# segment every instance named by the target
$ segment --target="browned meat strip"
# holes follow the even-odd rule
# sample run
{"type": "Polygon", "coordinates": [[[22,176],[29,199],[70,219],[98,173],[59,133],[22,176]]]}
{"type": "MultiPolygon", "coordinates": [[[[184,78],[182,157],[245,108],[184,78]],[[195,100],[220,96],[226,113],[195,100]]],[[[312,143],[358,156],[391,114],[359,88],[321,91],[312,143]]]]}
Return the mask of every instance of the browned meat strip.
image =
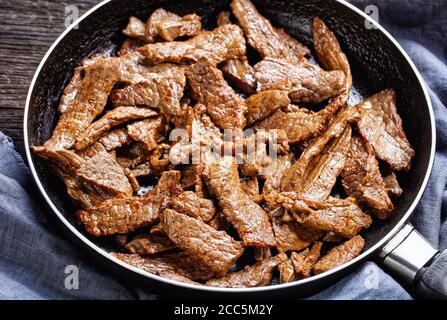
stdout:
{"type": "Polygon", "coordinates": [[[402,195],[403,191],[398,182],[396,174],[393,172],[383,178],[387,191],[388,192],[390,196],[396,197],[400,197],[402,195]]]}
{"type": "Polygon", "coordinates": [[[168,238],[164,236],[160,236],[149,234],[143,234],[137,236],[130,242],[125,245],[126,249],[130,252],[135,254],[146,255],[150,255],[171,250],[175,248],[175,246],[168,238]]]}
{"type": "Polygon", "coordinates": [[[128,254],[112,253],[115,257],[134,267],[159,276],[173,280],[184,282],[198,284],[194,282],[190,280],[206,280],[212,277],[213,273],[195,262],[185,253],[165,254],[155,258],[149,256],[143,257],[136,254],[128,254]]]}
{"type": "Polygon", "coordinates": [[[95,236],[105,236],[119,233],[122,234],[128,233],[139,228],[153,224],[158,221],[160,210],[167,196],[179,193],[180,189],[179,185],[180,173],[175,170],[170,172],[165,172],[160,179],[156,187],[144,197],[136,196],[109,199],[94,208],[85,211],[81,210],[76,213],[81,222],[85,225],[86,231],[95,236]]]}
{"type": "Polygon", "coordinates": [[[301,279],[310,277],[313,269],[319,258],[322,245],[322,242],[316,242],[311,248],[304,251],[300,253],[293,252],[291,256],[291,261],[296,275],[298,279],[301,279]]]}
{"type": "Polygon", "coordinates": [[[177,38],[185,36],[196,36],[201,30],[201,20],[199,16],[195,14],[189,14],[182,17],[167,11],[161,8],[159,8],[152,13],[145,27],[145,37],[148,42],[155,42],[159,37],[167,41],[172,41],[177,38]]]}
{"type": "Polygon", "coordinates": [[[242,187],[245,192],[251,199],[257,203],[260,203],[262,199],[259,188],[259,182],[257,177],[252,177],[248,179],[241,179],[241,183],[242,187]]]}
{"type": "Polygon", "coordinates": [[[246,57],[238,59],[233,59],[225,61],[222,66],[222,71],[227,79],[230,81],[245,94],[250,95],[256,92],[256,82],[254,78],[254,69],[249,63],[246,57]]]}
{"type": "MultiPolygon", "coordinates": [[[[246,102],[248,109],[247,120],[247,124],[250,125],[258,121],[262,120],[266,118],[279,109],[287,107],[291,102],[286,91],[274,90],[268,90],[253,95],[248,98],[246,102]]],[[[284,127],[279,127],[277,128],[270,127],[270,129],[283,129],[284,127]]]]}
{"type": "Polygon", "coordinates": [[[140,192],[141,188],[141,186],[135,175],[133,173],[129,168],[124,168],[124,172],[132,187],[134,193],[136,193],[140,192]]]}
{"type": "Polygon", "coordinates": [[[373,148],[377,157],[389,163],[392,168],[396,170],[409,170],[411,165],[411,161],[415,153],[406,137],[402,127],[402,121],[400,117],[397,113],[396,104],[396,99],[394,91],[390,89],[381,92],[369,98],[357,106],[361,116],[358,126],[360,133],[373,148]]]}
{"type": "Polygon", "coordinates": [[[199,263],[213,271],[218,275],[224,275],[234,264],[239,257],[243,252],[243,248],[241,244],[233,239],[224,231],[218,231],[201,221],[169,209],[167,209],[161,214],[160,218],[163,228],[170,240],[174,242],[177,247],[183,250],[199,263]]]}
{"type": "Polygon", "coordinates": [[[247,108],[244,100],[237,95],[224,79],[222,72],[207,61],[200,61],[186,69],[186,76],[191,87],[193,96],[198,102],[206,105],[208,113],[216,125],[224,129],[228,129],[241,128],[245,127],[246,122],[245,115],[247,108]]]}
{"type": "Polygon", "coordinates": [[[167,62],[172,62],[176,63],[185,62],[196,62],[203,58],[214,64],[217,64],[225,60],[241,57],[245,55],[246,49],[242,30],[236,25],[229,24],[219,27],[212,31],[203,31],[195,37],[183,42],[173,42],[149,44],[138,49],[143,55],[155,64],[167,62]]]}
{"type": "Polygon", "coordinates": [[[196,193],[189,191],[187,191],[173,198],[171,204],[172,208],[180,213],[185,214],[189,216],[200,220],[204,222],[210,221],[214,216],[216,212],[216,208],[211,200],[198,197],[196,193]]]}
{"type": "Polygon", "coordinates": [[[378,163],[371,147],[363,141],[362,137],[353,137],[350,144],[345,165],[341,175],[343,186],[348,196],[355,198],[360,204],[364,203],[373,208],[378,217],[382,219],[386,219],[394,208],[394,206],[390,199],[383,179],[380,172],[378,163]]]}
{"type": "Polygon", "coordinates": [[[298,63],[305,55],[309,55],[310,53],[309,49],[288,35],[284,30],[276,29],[271,25],[270,21],[261,15],[250,1],[251,0],[234,0],[230,5],[234,15],[235,15],[243,29],[248,39],[248,43],[260,53],[262,57],[268,57],[284,59],[292,63],[298,63]]]}
{"type": "Polygon", "coordinates": [[[278,255],[261,261],[240,271],[228,274],[221,278],[209,280],[206,284],[206,286],[232,288],[240,288],[257,287],[269,285],[271,282],[273,274],[273,270],[281,263],[287,260],[287,256],[283,253],[278,255]]]}
{"type": "Polygon", "coordinates": [[[356,257],[360,254],[364,247],[365,243],[364,239],[358,235],[349,240],[342,244],[332,249],[324,256],[317,262],[313,270],[314,274],[319,274],[333,269],[350,261],[356,257]]]}
{"type": "Polygon", "coordinates": [[[128,134],[133,140],[138,141],[143,143],[148,151],[151,151],[157,148],[158,145],[162,140],[166,134],[168,129],[166,121],[163,116],[158,116],[160,117],[148,119],[130,124],[127,127],[128,134]]]}
{"type": "Polygon", "coordinates": [[[259,247],[261,248],[255,248],[254,257],[256,261],[261,261],[269,258],[272,257],[271,249],[269,248],[263,248],[259,247]]]}
{"type": "Polygon", "coordinates": [[[281,284],[283,283],[287,283],[291,282],[295,280],[295,273],[292,262],[289,258],[288,260],[278,265],[279,276],[279,280],[281,284]]]}
{"type": "Polygon", "coordinates": [[[128,144],[132,141],[131,137],[128,134],[127,129],[124,129],[120,128],[109,132],[101,137],[98,141],[104,146],[107,151],[111,151],[115,149],[119,148],[128,144]]]}
{"type": "Polygon", "coordinates": [[[127,38],[123,43],[118,53],[119,58],[127,55],[136,54],[138,49],[139,48],[145,44],[145,42],[144,41],[132,38],[127,38]]]}
{"type": "Polygon", "coordinates": [[[276,245],[276,243],[267,213],[244,192],[240,182],[236,159],[232,157],[222,157],[219,161],[206,165],[204,174],[209,190],[218,200],[221,208],[226,219],[235,227],[245,246],[262,247],[271,247],[276,245]]]}
{"type": "Polygon", "coordinates": [[[129,37],[134,38],[145,41],[147,40],[145,36],[146,28],[146,24],[142,21],[139,19],[133,16],[132,15],[129,19],[128,25],[126,27],[122,32],[125,35],[129,37]]]}
{"type": "Polygon", "coordinates": [[[315,241],[320,238],[323,234],[321,231],[309,229],[301,225],[295,221],[289,222],[281,222],[280,218],[276,217],[272,219],[272,223],[275,236],[277,243],[277,248],[280,252],[297,251],[302,250],[308,247],[315,241]]]}
{"type": "Polygon", "coordinates": [[[231,24],[230,12],[228,11],[223,11],[219,13],[217,17],[217,25],[220,26],[227,24],[231,24]]]}
{"type": "Polygon", "coordinates": [[[149,109],[130,107],[120,107],[108,112],[100,119],[89,126],[81,135],[76,138],[76,143],[74,147],[78,151],[85,149],[96,141],[111,128],[118,125],[134,120],[142,119],[157,116],[157,112],[149,109]]]}
{"type": "Polygon", "coordinates": [[[65,87],[64,92],[59,105],[58,110],[60,114],[64,113],[69,107],[76,97],[78,92],[81,87],[82,83],[82,80],[83,66],[76,68],[72,77],[72,78],[67,86],[65,87]]]}
{"type": "Polygon", "coordinates": [[[267,197],[270,193],[279,191],[280,189],[281,180],[285,171],[291,167],[292,163],[293,153],[289,153],[282,156],[278,156],[273,162],[271,166],[272,170],[270,172],[266,177],[262,191],[262,194],[267,204],[270,208],[274,208],[274,204],[270,204],[267,197]]]}
{"type": "Polygon", "coordinates": [[[345,83],[345,76],[343,72],[338,70],[330,71],[326,71],[304,59],[298,63],[292,64],[282,60],[270,58],[266,58],[254,66],[256,83],[257,82],[257,91],[272,90],[280,90],[287,91],[292,102],[317,103],[336,96],[343,92],[345,83]]]}

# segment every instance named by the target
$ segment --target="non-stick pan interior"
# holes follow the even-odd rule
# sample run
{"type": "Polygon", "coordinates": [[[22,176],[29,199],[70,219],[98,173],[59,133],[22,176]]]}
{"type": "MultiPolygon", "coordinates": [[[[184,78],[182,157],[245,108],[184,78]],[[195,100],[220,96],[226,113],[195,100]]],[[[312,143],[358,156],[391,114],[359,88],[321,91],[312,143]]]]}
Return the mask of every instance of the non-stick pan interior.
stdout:
{"type": "MultiPolygon", "coordinates": [[[[365,233],[368,249],[392,229],[406,213],[420,189],[430,162],[430,152],[432,140],[429,107],[417,77],[398,48],[379,30],[367,28],[363,18],[342,4],[327,0],[290,1],[274,0],[254,1],[257,7],[275,26],[284,28],[290,34],[311,47],[311,19],[315,16],[320,16],[336,34],[351,64],[353,71],[355,89],[351,103],[355,103],[361,99],[389,87],[394,88],[397,94],[398,111],[402,118],[405,131],[417,154],[410,172],[398,175],[405,194],[396,202],[397,208],[389,221],[375,223],[373,227],[365,233]]],[[[124,39],[120,32],[126,25],[129,16],[133,15],[145,20],[153,10],[160,7],[170,10],[179,14],[196,13],[203,17],[203,26],[211,29],[215,27],[215,16],[222,10],[228,10],[229,1],[193,0],[171,1],[128,0],[124,1],[112,1],[102,6],[81,22],[78,29],[71,30],[58,44],[45,63],[34,86],[28,112],[28,132],[30,145],[41,145],[50,137],[58,119],[57,108],[63,89],[71,77],[73,69],[80,64],[82,60],[96,53],[115,52],[121,45],[124,39]]],[[[74,224],[73,206],[66,194],[64,187],[50,170],[38,159],[34,158],[37,174],[49,197],[64,216],[74,224]]],[[[101,246],[108,250],[108,241],[93,240],[101,246]]]]}

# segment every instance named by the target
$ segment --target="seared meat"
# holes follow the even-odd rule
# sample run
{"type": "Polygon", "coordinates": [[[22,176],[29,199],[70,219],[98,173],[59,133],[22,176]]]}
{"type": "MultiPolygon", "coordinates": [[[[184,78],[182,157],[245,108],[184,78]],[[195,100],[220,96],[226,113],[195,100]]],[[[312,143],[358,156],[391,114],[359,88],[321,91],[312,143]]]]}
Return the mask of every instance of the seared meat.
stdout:
{"type": "Polygon", "coordinates": [[[277,243],[277,247],[280,252],[297,251],[304,249],[308,247],[315,241],[319,239],[323,234],[321,231],[310,229],[303,226],[295,221],[289,222],[281,222],[279,218],[276,217],[272,219],[272,223],[275,236],[277,243]]]}
{"type": "Polygon", "coordinates": [[[158,145],[162,140],[166,134],[168,129],[167,125],[166,120],[163,116],[157,116],[159,117],[136,122],[127,126],[128,135],[134,140],[144,143],[145,147],[149,151],[156,149],[158,145]]]}
{"type": "Polygon", "coordinates": [[[246,57],[238,59],[231,59],[224,62],[222,66],[222,71],[227,79],[228,79],[244,93],[250,95],[256,92],[256,82],[254,78],[254,69],[249,63],[246,57]]]}
{"type": "Polygon", "coordinates": [[[347,156],[347,160],[342,173],[342,183],[347,195],[356,199],[360,204],[364,203],[373,208],[378,217],[382,219],[386,219],[390,213],[395,208],[390,199],[383,179],[379,170],[379,166],[372,149],[369,145],[365,143],[361,137],[354,137],[351,141],[347,156]]]}
{"type": "Polygon", "coordinates": [[[300,253],[293,252],[291,256],[291,260],[295,273],[298,279],[301,279],[310,277],[313,269],[319,258],[322,245],[322,242],[315,242],[315,243],[310,250],[308,249],[300,253]]]}
{"type": "Polygon", "coordinates": [[[257,203],[261,202],[262,198],[260,194],[259,186],[259,182],[257,177],[252,177],[248,179],[241,179],[241,185],[246,194],[255,202],[257,203]]]}
{"type": "Polygon", "coordinates": [[[74,71],[73,75],[70,81],[67,86],[66,86],[58,108],[59,113],[62,114],[67,110],[76,97],[78,92],[82,85],[82,79],[83,67],[77,67],[74,71]]]}
{"type": "Polygon", "coordinates": [[[130,242],[125,245],[126,249],[130,252],[135,254],[146,255],[150,255],[171,250],[175,248],[175,245],[165,236],[160,236],[149,234],[142,234],[137,236],[130,242]]]}
{"type": "Polygon", "coordinates": [[[180,187],[179,188],[180,173],[176,171],[163,173],[156,187],[145,196],[136,196],[113,198],[105,201],[95,207],[85,211],[81,210],[76,213],[81,222],[85,225],[86,231],[95,236],[105,236],[119,233],[123,234],[128,233],[142,227],[148,226],[157,222],[159,218],[160,211],[167,197],[179,193],[180,187]]]}
{"type": "Polygon", "coordinates": [[[227,24],[231,24],[230,12],[228,11],[221,11],[217,16],[217,25],[220,26],[227,24]]]}
{"type": "Polygon", "coordinates": [[[138,39],[139,40],[147,41],[146,37],[145,36],[146,29],[146,25],[144,22],[137,18],[133,16],[132,15],[129,19],[128,25],[126,27],[122,32],[125,35],[129,37],[138,39]]]}
{"type": "Polygon", "coordinates": [[[210,221],[214,216],[216,212],[216,208],[211,200],[198,197],[196,193],[189,191],[187,191],[177,196],[172,198],[172,202],[171,204],[172,208],[180,213],[185,214],[191,217],[195,218],[204,222],[210,221]]]}
{"type": "Polygon", "coordinates": [[[251,266],[247,266],[244,270],[228,274],[221,278],[209,280],[206,284],[208,286],[230,288],[244,288],[265,286],[270,284],[272,279],[274,269],[281,263],[287,260],[287,256],[283,254],[278,255],[261,261],[251,266]]]}
{"type": "Polygon", "coordinates": [[[291,282],[295,280],[295,274],[292,262],[289,258],[288,260],[278,265],[279,276],[279,280],[281,284],[283,283],[287,283],[291,282]]]}
{"type": "Polygon", "coordinates": [[[255,7],[249,0],[234,0],[230,5],[234,15],[236,16],[248,39],[248,43],[260,53],[262,57],[267,57],[284,59],[293,64],[298,63],[305,55],[309,55],[310,53],[309,49],[290,36],[283,30],[274,28],[271,24],[269,20],[262,16],[255,7]]]}
{"type": "Polygon", "coordinates": [[[229,24],[219,27],[212,31],[203,31],[193,38],[183,42],[173,42],[149,44],[142,47],[138,50],[153,63],[175,62],[173,63],[188,62],[196,62],[203,58],[214,64],[217,64],[225,60],[236,58],[245,55],[246,48],[242,30],[236,25],[229,24]]]}
{"type": "Polygon", "coordinates": [[[159,8],[152,13],[145,27],[145,39],[149,42],[155,42],[159,37],[167,41],[172,41],[177,38],[187,36],[196,36],[201,30],[201,20],[199,16],[195,14],[189,14],[182,17],[167,11],[161,8],[159,8]]]}
{"type": "Polygon", "coordinates": [[[396,174],[393,172],[383,178],[387,191],[389,195],[395,197],[399,197],[402,195],[403,191],[398,182],[396,174]]]}
{"type": "MultiPolygon", "coordinates": [[[[287,107],[291,102],[286,91],[274,90],[268,90],[253,95],[248,98],[246,102],[248,109],[247,120],[247,124],[250,125],[258,121],[265,119],[277,110],[287,107]]],[[[284,126],[280,127],[276,128],[277,129],[284,129],[284,126]]],[[[272,126],[268,128],[275,129],[272,126]]]]}
{"type": "Polygon", "coordinates": [[[317,262],[313,270],[314,274],[319,274],[333,269],[341,265],[350,261],[356,257],[360,254],[364,247],[365,243],[364,239],[358,235],[349,240],[342,244],[332,249],[324,256],[317,262]]]}
{"type": "Polygon", "coordinates": [[[111,151],[115,149],[119,148],[128,144],[132,141],[132,139],[128,134],[127,129],[124,129],[120,128],[111,131],[101,137],[98,141],[104,146],[107,151],[111,151]]]}
{"type": "Polygon", "coordinates": [[[201,221],[169,209],[166,209],[161,215],[160,219],[164,230],[171,241],[175,243],[177,247],[185,251],[194,260],[213,271],[218,275],[224,275],[234,264],[239,257],[243,252],[243,248],[241,244],[233,239],[224,231],[218,231],[201,221]]]}
{"type": "Polygon", "coordinates": [[[260,248],[255,248],[254,257],[256,261],[261,261],[269,258],[272,257],[271,249],[270,248],[266,248],[258,247],[260,248]]]}
{"type": "Polygon", "coordinates": [[[270,193],[280,191],[280,186],[281,180],[285,171],[292,165],[292,160],[293,156],[292,152],[282,156],[278,156],[273,162],[271,166],[272,170],[270,172],[266,177],[266,180],[263,187],[262,194],[267,204],[272,208],[275,207],[270,205],[268,201],[267,197],[270,193]]]}
{"type": "Polygon", "coordinates": [[[362,116],[358,124],[359,131],[366,141],[372,146],[377,157],[389,163],[392,168],[396,170],[409,170],[412,158],[416,155],[406,137],[402,127],[402,121],[400,117],[397,113],[396,104],[396,99],[394,91],[390,89],[381,92],[369,98],[356,106],[362,116]]]}
{"type": "Polygon", "coordinates": [[[287,91],[292,102],[317,103],[336,96],[343,92],[345,81],[345,76],[343,72],[338,70],[332,71],[326,71],[304,59],[295,64],[288,63],[287,61],[273,58],[267,58],[254,66],[256,83],[257,82],[257,91],[272,90],[280,90],[287,91]]]}
{"type": "Polygon", "coordinates": [[[157,114],[154,110],[132,107],[120,107],[112,110],[108,112],[100,119],[89,126],[81,135],[76,138],[76,143],[74,146],[77,151],[80,151],[86,148],[95,142],[111,128],[118,125],[134,120],[142,119],[157,116],[157,114]]]}
{"type": "Polygon", "coordinates": [[[224,215],[229,222],[235,227],[245,246],[264,247],[273,247],[276,243],[267,213],[245,193],[240,183],[236,160],[234,157],[224,157],[218,161],[207,165],[204,173],[207,184],[210,191],[218,200],[224,215]]]}
{"type": "Polygon", "coordinates": [[[200,61],[186,69],[186,76],[191,87],[193,96],[198,102],[206,105],[208,113],[217,126],[226,129],[241,128],[245,127],[246,122],[245,115],[247,108],[245,103],[226,82],[223,77],[222,72],[207,61],[200,61]]]}

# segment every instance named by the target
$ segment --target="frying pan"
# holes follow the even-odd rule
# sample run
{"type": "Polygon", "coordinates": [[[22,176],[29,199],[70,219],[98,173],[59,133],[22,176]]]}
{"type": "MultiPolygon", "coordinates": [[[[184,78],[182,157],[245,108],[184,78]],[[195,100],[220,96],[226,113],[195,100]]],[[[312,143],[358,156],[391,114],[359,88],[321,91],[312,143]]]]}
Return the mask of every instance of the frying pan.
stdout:
{"type": "Polygon", "coordinates": [[[211,29],[215,27],[215,17],[222,10],[227,9],[230,1],[194,0],[170,1],[132,0],[106,0],[91,9],[60,36],[43,59],[36,73],[30,88],[25,109],[24,132],[28,161],[36,183],[46,201],[64,227],[65,231],[82,247],[86,249],[112,273],[155,291],[173,293],[187,297],[195,296],[220,297],[277,297],[284,295],[291,297],[299,297],[321,290],[350,272],[361,262],[371,259],[379,261],[402,281],[425,297],[447,297],[447,252],[440,253],[429,245],[407,222],[423,194],[433,164],[435,147],[435,123],[431,103],[421,77],[408,56],[393,38],[379,25],[358,9],[344,1],[316,0],[297,1],[275,0],[255,0],[254,4],[275,26],[282,27],[293,36],[312,48],[311,21],[314,16],[320,16],[335,33],[350,61],[354,78],[354,89],[350,103],[355,103],[368,96],[390,87],[396,90],[399,112],[402,117],[405,131],[416,153],[416,157],[409,172],[398,176],[405,193],[396,202],[396,209],[389,220],[375,223],[364,235],[366,242],[365,250],[360,256],[346,264],[323,274],[288,284],[276,284],[267,287],[244,289],[225,289],[191,285],[158,277],[125,264],[108,254],[113,248],[108,241],[91,238],[75,221],[73,204],[66,194],[64,186],[44,164],[30,153],[29,146],[43,144],[50,136],[58,120],[57,107],[63,91],[75,68],[84,59],[96,53],[116,53],[124,39],[120,31],[126,26],[129,15],[145,19],[155,8],[162,7],[182,15],[194,12],[201,16],[205,27],[211,29]]]}

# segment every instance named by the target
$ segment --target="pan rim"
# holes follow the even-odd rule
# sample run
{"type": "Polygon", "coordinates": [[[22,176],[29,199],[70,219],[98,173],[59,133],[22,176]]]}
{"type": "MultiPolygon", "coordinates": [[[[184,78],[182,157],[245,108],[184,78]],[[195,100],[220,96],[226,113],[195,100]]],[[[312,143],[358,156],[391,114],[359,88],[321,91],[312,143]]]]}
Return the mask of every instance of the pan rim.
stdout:
{"type": "Polygon", "coordinates": [[[295,287],[330,277],[363,261],[382,248],[407,222],[409,218],[418,204],[426,188],[432,169],[434,161],[436,146],[436,124],[432,105],[425,82],[411,59],[393,36],[377,22],[355,6],[343,0],[334,0],[362,17],[385,35],[392,44],[397,48],[411,68],[416,76],[424,94],[427,104],[430,118],[432,138],[429,163],[421,186],[411,205],[407,211],[392,230],[388,232],[385,236],[370,248],[351,261],[324,273],[308,278],[289,283],[255,288],[218,288],[201,285],[190,284],[161,277],[142,270],[125,263],[94,243],[78,231],[62,214],[50,198],[42,184],[37,173],[30,150],[28,132],[28,116],[31,99],[35,84],[47,60],[57,46],[67,34],[71,32],[78,24],[100,8],[114,0],[104,0],[86,12],[61,34],[51,46],[42,59],[33,77],[27,96],[24,112],[23,132],[26,156],[33,178],[41,193],[49,206],[67,229],[86,245],[104,258],[120,266],[141,276],[173,286],[179,286],[191,290],[196,290],[204,292],[211,292],[233,294],[262,292],[273,291],[295,287]]]}

